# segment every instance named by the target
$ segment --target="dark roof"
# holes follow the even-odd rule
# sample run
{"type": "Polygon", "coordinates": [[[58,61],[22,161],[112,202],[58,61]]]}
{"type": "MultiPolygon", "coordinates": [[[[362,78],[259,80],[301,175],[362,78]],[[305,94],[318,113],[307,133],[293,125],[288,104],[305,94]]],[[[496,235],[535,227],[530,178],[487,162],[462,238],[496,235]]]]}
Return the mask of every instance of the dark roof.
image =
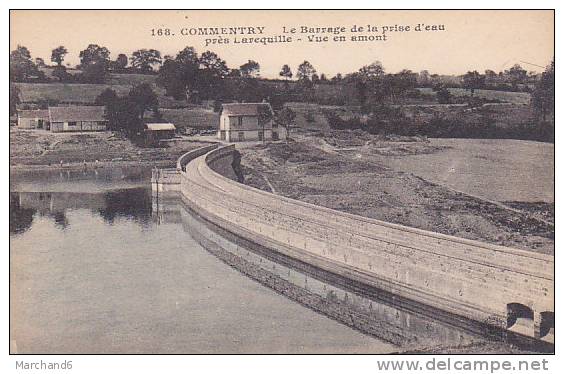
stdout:
{"type": "Polygon", "coordinates": [[[222,114],[225,114],[229,116],[256,116],[259,114],[259,110],[263,109],[267,111],[272,116],[272,109],[269,103],[233,103],[231,104],[222,104],[222,114]]]}
{"type": "Polygon", "coordinates": [[[49,110],[50,121],[53,122],[84,121],[105,121],[104,114],[104,106],[67,106],[65,107],[50,107],[49,110]]]}
{"type": "Polygon", "coordinates": [[[21,118],[32,118],[45,119],[49,119],[49,111],[46,109],[38,109],[36,110],[18,110],[17,115],[21,118]]]}

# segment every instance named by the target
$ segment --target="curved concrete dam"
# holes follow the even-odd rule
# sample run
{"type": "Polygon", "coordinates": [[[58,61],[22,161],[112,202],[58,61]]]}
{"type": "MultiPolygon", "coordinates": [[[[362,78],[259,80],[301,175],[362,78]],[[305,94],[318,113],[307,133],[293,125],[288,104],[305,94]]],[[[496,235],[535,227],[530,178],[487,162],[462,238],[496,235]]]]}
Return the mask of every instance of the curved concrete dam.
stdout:
{"type": "Polygon", "coordinates": [[[349,214],[275,195],[238,183],[232,166],[235,150],[234,146],[217,147],[209,146],[184,154],[179,160],[176,171],[159,171],[154,173],[153,189],[157,191],[179,191],[184,203],[201,217],[230,234],[262,249],[266,255],[305,269],[315,277],[327,279],[352,291],[356,295],[363,295],[386,302],[402,310],[428,316],[434,319],[475,333],[515,338],[550,347],[554,340],[554,258],[550,256],[453,237],[349,214]]]}

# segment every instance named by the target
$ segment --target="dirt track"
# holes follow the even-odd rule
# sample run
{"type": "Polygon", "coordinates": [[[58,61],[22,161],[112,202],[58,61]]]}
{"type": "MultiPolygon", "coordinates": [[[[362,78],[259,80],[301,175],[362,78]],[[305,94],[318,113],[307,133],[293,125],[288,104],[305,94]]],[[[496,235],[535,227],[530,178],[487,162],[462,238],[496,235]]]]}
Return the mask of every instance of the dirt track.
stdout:
{"type": "MultiPolygon", "coordinates": [[[[554,254],[554,203],[510,203],[512,209],[505,208],[501,205],[467,195],[428,181],[413,174],[392,169],[372,159],[335,151],[334,144],[345,148],[347,144],[338,139],[298,136],[294,142],[252,146],[242,150],[242,166],[245,173],[245,183],[264,190],[334,209],[423,229],[475,240],[550,254],[554,254]]],[[[393,155],[442,152],[442,148],[433,146],[422,139],[391,139],[376,139],[377,147],[393,155]]]]}

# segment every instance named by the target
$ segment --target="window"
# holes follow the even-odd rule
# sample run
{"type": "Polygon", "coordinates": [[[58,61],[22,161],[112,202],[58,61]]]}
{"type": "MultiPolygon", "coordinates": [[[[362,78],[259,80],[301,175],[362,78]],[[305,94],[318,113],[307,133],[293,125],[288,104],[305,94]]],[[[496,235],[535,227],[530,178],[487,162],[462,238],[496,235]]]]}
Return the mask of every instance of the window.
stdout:
{"type": "Polygon", "coordinates": [[[68,126],[71,127],[77,126],[77,122],[75,121],[71,121],[73,122],[68,122],[68,126]]]}
{"type": "Polygon", "coordinates": [[[238,132],[238,140],[240,141],[244,141],[244,132],[238,132]]]}
{"type": "Polygon", "coordinates": [[[258,131],[258,140],[262,141],[264,138],[264,131],[258,131]]]}
{"type": "Polygon", "coordinates": [[[279,140],[278,132],[273,131],[272,134],[272,140],[279,140]]]}
{"type": "Polygon", "coordinates": [[[236,118],[238,119],[238,126],[241,127],[243,126],[243,117],[241,116],[236,118]]]}
{"type": "Polygon", "coordinates": [[[220,139],[222,140],[226,140],[226,132],[225,130],[221,130],[220,133],[220,139]]]}
{"type": "Polygon", "coordinates": [[[276,121],[272,121],[272,128],[278,128],[278,123],[276,121]]]}

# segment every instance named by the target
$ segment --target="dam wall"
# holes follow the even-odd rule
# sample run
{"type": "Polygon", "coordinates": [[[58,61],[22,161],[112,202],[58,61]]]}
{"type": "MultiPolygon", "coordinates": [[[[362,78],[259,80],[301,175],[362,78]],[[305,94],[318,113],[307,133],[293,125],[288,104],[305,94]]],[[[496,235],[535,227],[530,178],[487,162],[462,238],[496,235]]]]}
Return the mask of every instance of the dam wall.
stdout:
{"type": "Polygon", "coordinates": [[[233,145],[195,153],[182,159],[179,190],[186,204],[205,219],[232,233],[278,253],[303,262],[351,281],[392,295],[400,300],[407,300],[485,325],[550,342],[554,340],[554,257],[512,248],[498,246],[417,229],[345,213],[272,194],[241,184],[216,172],[232,165],[235,149],[233,145]]]}
{"type": "Polygon", "coordinates": [[[183,154],[177,161],[176,168],[168,168],[164,169],[160,168],[156,168],[152,170],[151,180],[152,194],[157,195],[163,193],[167,194],[180,192],[180,188],[181,178],[180,174],[183,170],[186,164],[197,157],[201,156],[214,149],[219,145],[213,144],[208,146],[202,147],[183,154]]]}

